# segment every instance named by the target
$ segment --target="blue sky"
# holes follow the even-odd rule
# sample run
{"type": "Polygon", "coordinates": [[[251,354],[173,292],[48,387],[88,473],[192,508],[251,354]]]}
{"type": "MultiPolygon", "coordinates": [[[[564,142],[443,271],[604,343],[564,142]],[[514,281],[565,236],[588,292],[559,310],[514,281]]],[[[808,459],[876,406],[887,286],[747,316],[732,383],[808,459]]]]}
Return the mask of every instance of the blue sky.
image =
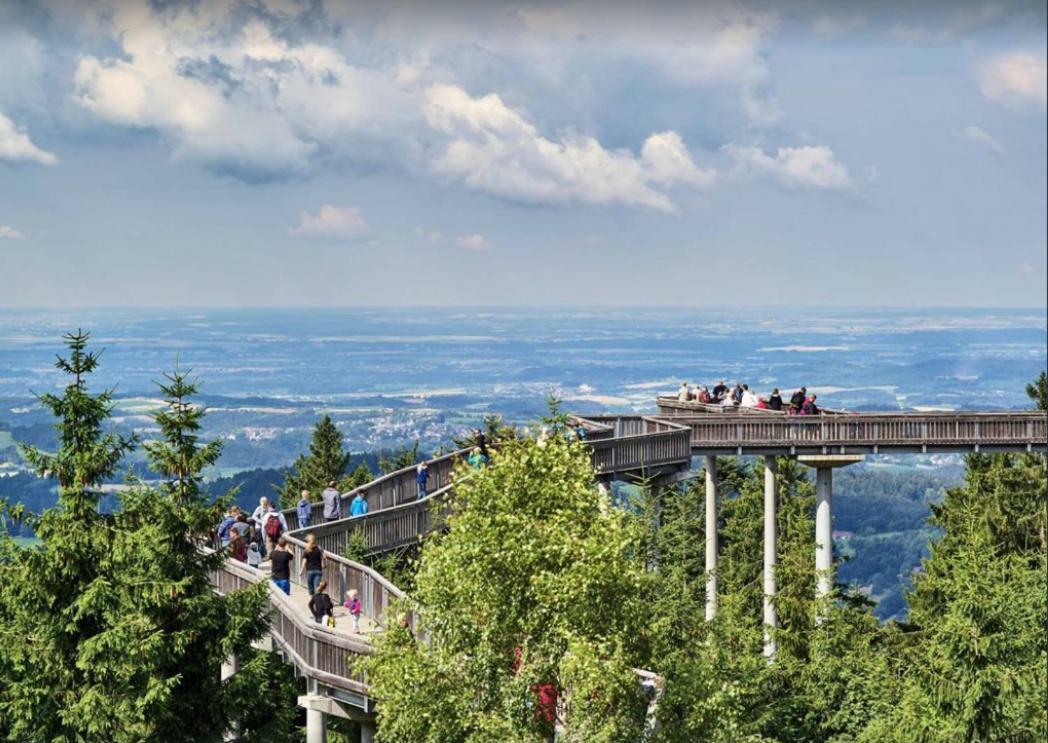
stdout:
{"type": "Polygon", "coordinates": [[[1046,293],[1046,21],[1043,3],[653,3],[639,10],[607,3],[358,3],[293,0],[0,2],[0,306],[572,304],[1044,306],[1046,293]]]}

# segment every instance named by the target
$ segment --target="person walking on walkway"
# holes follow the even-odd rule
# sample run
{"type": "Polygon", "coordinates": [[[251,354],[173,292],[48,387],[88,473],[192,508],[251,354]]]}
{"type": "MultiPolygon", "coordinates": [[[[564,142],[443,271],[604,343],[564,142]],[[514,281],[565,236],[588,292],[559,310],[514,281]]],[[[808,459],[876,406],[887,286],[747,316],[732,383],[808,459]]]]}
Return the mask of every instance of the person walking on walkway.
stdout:
{"type": "Polygon", "coordinates": [[[486,436],[480,428],[474,430],[474,440],[475,446],[479,447],[484,456],[488,458],[489,456],[486,436]]]}
{"type": "Polygon", "coordinates": [[[783,406],[782,398],[778,388],[774,388],[767,401],[768,408],[775,411],[781,411],[783,406]]]}
{"type": "Polygon", "coordinates": [[[291,554],[286,550],[286,542],[284,538],[280,537],[270,555],[271,569],[271,579],[274,584],[287,595],[291,594],[290,579],[291,554]]]}
{"type": "Polygon", "coordinates": [[[350,507],[350,517],[357,517],[365,515],[368,513],[368,503],[366,497],[363,492],[358,492],[351,502],[350,507]]]}
{"type": "Polygon", "coordinates": [[[307,528],[311,525],[312,517],[312,505],[309,490],[303,489],[300,494],[300,500],[297,505],[298,528],[307,528]]]}
{"type": "Polygon", "coordinates": [[[327,585],[326,581],[321,580],[318,584],[315,592],[311,594],[308,606],[316,622],[320,623],[326,619],[329,626],[333,626],[333,615],[334,607],[330,596],[326,593],[327,585]]]}
{"type": "Polygon", "coordinates": [[[467,459],[469,465],[474,469],[481,469],[486,466],[488,459],[481,451],[479,447],[474,447],[467,459]]]}
{"type": "Polygon", "coordinates": [[[262,497],[259,502],[259,506],[252,512],[251,519],[254,520],[256,525],[260,527],[263,519],[269,510],[269,501],[266,497],[262,497]]]}
{"type": "Polygon", "coordinates": [[[417,500],[422,500],[427,496],[428,464],[424,461],[418,465],[416,475],[417,500]]]}
{"type": "Polygon", "coordinates": [[[305,574],[309,595],[311,596],[317,591],[316,586],[322,582],[323,570],[326,564],[326,557],[323,550],[318,546],[316,537],[313,533],[306,535],[306,545],[303,551],[299,572],[300,576],[305,574]]]}
{"type": "Polygon", "coordinates": [[[282,534],[288,530],[288,526],[285,518],[282,512],[278,511],[275,503],[270,503],[268,512],[263,516],[262,525],[262,529],[267,541],[267,547],[271,552],[275,547],[277,540],[282,538],[282,534]]]}
{"type": "Polygon", "coordinates": [[[221,547],[225,547],[229,545],[232,539],[232,528],[236,521],[238,510],[238,506],[234,505],[229,508],[226,515],[222,520],[217,529],[217,534],[221,547]]]}
{"type": "Polygon", "coordinates": [[[690,400],[691,395],[688,383],[687,381],[681,383],[678,393],[677,397],[679,402],[686,402],[690,400]]]}
{"type": "Polygon", "coordinates": [[[360,617],[362,613],[362,604],[357,589],[352,589],[348,592],[345,604],[353,620],[353,629],[355,633],[360,633],[360,617]]]}
{"type": "Polygon", "coordinates": [[[321,495],[324,502],[323,515],[326,522],[338,520],[342,518],[342,499],[341,494],[337,488],[337,481],[331,480],[321,495]]]}

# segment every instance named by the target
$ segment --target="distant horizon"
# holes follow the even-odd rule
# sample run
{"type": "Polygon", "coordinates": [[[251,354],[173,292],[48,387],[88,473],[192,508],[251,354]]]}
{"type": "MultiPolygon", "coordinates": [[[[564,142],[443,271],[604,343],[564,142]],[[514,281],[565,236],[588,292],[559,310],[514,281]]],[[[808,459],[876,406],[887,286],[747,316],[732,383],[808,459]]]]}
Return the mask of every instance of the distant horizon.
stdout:
{"type": "Polygon", "coordinates": [[[292,305],[176,305],[46,305],[0,306],[0,312],[47,311],[96,311],[173,310],[201,311],[216,310],[246,310],[255,311],[278,310],[310,311],[314,310],[451,309],[543,309],[684,310],[718,309],[811,311],[832,310],[915,310],[928,311],[969,310],[1042,311],[1048,313],[1048,305],[837,305],[720,304],[696,305],[674,304],[601,304],[591,303],[569,304],[468,304],[422,304],[292,305]]]}

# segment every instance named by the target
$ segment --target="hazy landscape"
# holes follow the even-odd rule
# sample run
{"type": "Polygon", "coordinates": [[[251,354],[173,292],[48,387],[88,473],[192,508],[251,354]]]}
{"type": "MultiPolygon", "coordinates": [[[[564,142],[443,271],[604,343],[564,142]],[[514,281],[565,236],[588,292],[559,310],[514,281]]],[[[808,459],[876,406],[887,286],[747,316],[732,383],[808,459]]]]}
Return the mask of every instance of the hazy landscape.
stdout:
{"type": "MultiPolygon", "coordinates": [[[[388,450],[419,441],[422,451],[433,451],[493,413],[519,425],[531,423],[544,413],[546,393],[554,391],[572,412],[653,411],[656,394],[672,392],[681,381],[712,384],[721,379],[747,381],[758,389],[809,387],[827,406],[851,410],[1017,408],[1030,405],[1023,386],[1045,365],[1046,318],[1039,310],[821,310],[743,309],[721,310],[572,308],[566,309],[490,309],[300,310],[177,310],[3,311],[0,320],[0,465],[7,476],[0,487],[37,508],[54,502],[53,485],[25,474],[14,441],[52,445],[52,422],[32,395],[65,383],[52,366],[63,332],[81,326],[105,349],[97,383],[116,386],[115,426],[148,437],[156,433],[148,413],[157,406],[155,380],[177,364],[201,379],[209,435],[225,440],[222,458],[209,474],[216,492],[241,483],[241,502],[252,502],[282,479],[282,469],[306,448],[315,421],[330,414],[354,453],[388,450]]],[[[851,557],[840,573],[882,601],[877,613],[885,619],[904,608],[900,587],[926,550],[928,504],[963,476],[959,455],[877,456],[839,475],[836,525],[842,553],[851,557]]],[[[142,471],[141,453],[128,463],[142,471]]]]}

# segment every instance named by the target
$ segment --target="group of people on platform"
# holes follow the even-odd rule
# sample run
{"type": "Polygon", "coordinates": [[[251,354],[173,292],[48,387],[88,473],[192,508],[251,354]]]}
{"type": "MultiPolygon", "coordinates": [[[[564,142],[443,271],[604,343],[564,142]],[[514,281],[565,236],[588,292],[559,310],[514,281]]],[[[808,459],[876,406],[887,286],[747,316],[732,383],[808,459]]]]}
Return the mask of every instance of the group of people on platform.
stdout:
{"type": "Polygon", "coordinates": [[[722,380],[710,390],[704,385],[697,385],[692,389],[687,382],[682,382],[678,394],[678,402],[697,402],[725,407],[764,409],[783,412],[794,415],[817,415],[821,412],[816,402],[817,395],[813,393],[809,395],[806,387],[802,387],[795,391],[786,404],[783,399],[778,388],[774,388],[770,394],[766,396],[756,394],[747,384],[736,382],[731,388],[722,380]]]}

